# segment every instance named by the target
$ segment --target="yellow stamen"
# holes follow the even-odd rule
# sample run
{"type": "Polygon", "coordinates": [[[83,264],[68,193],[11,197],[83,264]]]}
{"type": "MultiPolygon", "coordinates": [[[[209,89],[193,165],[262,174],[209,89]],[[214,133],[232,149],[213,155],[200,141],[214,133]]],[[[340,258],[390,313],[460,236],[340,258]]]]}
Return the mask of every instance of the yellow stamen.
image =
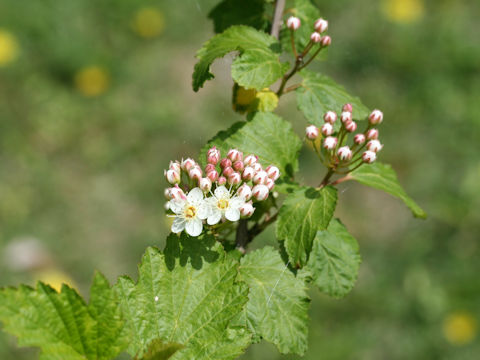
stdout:
{"type": "Polygon", "coordinates": [[[190,219],[195,217],[196,213],[196,211],[195,207],[191,206],[188,206],[185,210],[185,217],[190,219]]]}

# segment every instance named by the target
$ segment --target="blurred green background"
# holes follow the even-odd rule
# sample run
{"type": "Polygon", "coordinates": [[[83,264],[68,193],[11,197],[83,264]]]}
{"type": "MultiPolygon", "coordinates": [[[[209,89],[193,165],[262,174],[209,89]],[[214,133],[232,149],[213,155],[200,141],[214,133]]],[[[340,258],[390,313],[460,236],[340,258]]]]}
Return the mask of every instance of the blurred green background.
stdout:
{"type": "MultiPolygon", "coordinates": [[[[136,265],[147,245],[161,246],[168,230],[163,211],[163,170],[171,159],[194,155],[210,137],[243,117],[231,112],[230,56],[214,64],[215,79],[197,94],[190,87],[195,51],[213,34],[213,26],[206,16],[219,0],[121,0],[33,1],[1,0],[0,5],[0,287],[41,279],[55,285],[65,280],[87,295],[94,269],[100,269],[113,282],[119,274],[136,274],[136,265]]],[[[360,243],[363,262],[357,286],[344,300],[333,300],[312,290],[310,348],[304,359],[480,359],[479,323],[480,319],[480,115],[480,2],[471,0],[324,0],[316,2],[329,22],[333,41],[327,61],[312,66],[327,73],[363,99],[370,108],[377,107],[386,113],[380,136],[385,146],[380,159],[393,164],[405,188],[429,213],[428,221],[415,220],[400,202],[375,190],[349,183],[342,184],[338,214],[360,243]]],[[[15,338],[0,333],[0,360],[35,359],[36,350],[17,348],[15,338]]],[[[300,136],[307,122],[296,109],[293,94],[283,97],[277,112],[291,121],[300,136]]],[[[307,149],[302,153],[300,178],[313,185],[324,174],[307,149]]],[[[293,356],[281,356],[274,347],[263,343],[251,347],[242,359],[298,359],[293,356]]],[[[259,245],[276,242],[270,230],[259,241],[259,245]]]]}

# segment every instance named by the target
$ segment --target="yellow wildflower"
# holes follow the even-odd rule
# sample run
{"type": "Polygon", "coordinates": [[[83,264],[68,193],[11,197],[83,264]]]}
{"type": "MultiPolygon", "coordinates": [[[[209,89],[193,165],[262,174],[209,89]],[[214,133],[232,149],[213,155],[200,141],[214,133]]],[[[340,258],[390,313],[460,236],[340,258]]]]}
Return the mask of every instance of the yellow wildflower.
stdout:
{"type": "Polygon", "coordinates": [[[104,93],[108,89],[110,82],[110,77],[108,72],[104,68],[97,66],[88,66],[78,71],[75,76],[74,80],[75,86],[80,93],[85,96],[90,97],[98,96],[104,93]]]}
{"type": "Polygon", "coordinates": [[[477,324],[475,319],[470,313],[464,312],[455,312],[448,315],[444,320],[443,325],[443,329],[444,337],[453,345],[459,346],[468,344],[475,338],[477,329],[477,324]]]}
{"type": "Polygon", "coordinates": [[[134,31],[140,36],[146,38],[151,38],[155,37],[159,35],[163,32],[165,26],[165,22],[163,14],[157,9],[149,7],[145,7],[138,10],[134,17],[132,25],[134,31]]]}
{"type": "Polygon", "coordinates": [[[10,63],[14,61],[18,56],[19,49],[17,41],[13,34],[5,30],[0,29],[0,67],[5,66],[10,63]]]}
{"type": "Polygon", "coordinates": [[[410,23],[420,19],[424,14],[424,0],[383,0],[382,5],[382,9],[387,18],[392,21],[400,23],[410,23]]]}

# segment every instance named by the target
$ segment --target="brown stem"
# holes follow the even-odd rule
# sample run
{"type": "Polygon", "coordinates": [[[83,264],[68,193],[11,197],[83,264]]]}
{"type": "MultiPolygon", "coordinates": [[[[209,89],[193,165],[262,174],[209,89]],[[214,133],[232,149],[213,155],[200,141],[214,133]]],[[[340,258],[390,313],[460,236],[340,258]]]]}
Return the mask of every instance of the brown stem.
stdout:
{"type": "Polygon", "coordinates": [[[282,18],[286,0],[277,0],[275,6],[274,15],[272,23],[271,34],[274,37],[278,39],[279,37],[280,28],[282,23],[282,18]]]}
{"type": "Polygon", "coordinates": [[[283,94],[285,94],[289,92],[293,91],[302,86],[301,84],[296,84],[292,85],[286,88],[283,92],[283,94]]]}
{"type": "Polygon", "coordinates": [[[328,182],[335,172],[332,168],[330,168],[325,176],[319,186],[319,188],[321,188],[325,187],[328,183],[328,182]]]}
{"type": "Polygon", "coordinates": [[[330,185],[334,186],[344,182],[346,181],[353,180],[353,177],[349,174],[345,176],[334,181],[329,184],[330,185]]]}

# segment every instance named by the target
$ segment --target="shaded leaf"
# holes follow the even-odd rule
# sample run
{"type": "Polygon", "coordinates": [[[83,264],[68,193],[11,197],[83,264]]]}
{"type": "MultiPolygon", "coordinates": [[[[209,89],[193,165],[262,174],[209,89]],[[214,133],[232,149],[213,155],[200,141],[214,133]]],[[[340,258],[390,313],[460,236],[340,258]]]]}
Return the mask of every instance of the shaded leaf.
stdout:
{"type": "Polygon", "coordinates": [[[170,343],[166,344],[159,339],[155,339],[147,346],[147,350],[145,354],[142,358],[142,360],[165,360],[169,359],[179,350],[184,347],[182,345],[174,343],[170,343]]]}
{"type": "Polygon", "coordinates": [[[267,30],[269,27],[268,17],[265,13],[265,0],[244,0],[240,1],[236,0],[222,0],[208,15],[209,19],[213,20],[215,33],[220,33],[233,25],[247,25],[259,30],[267,30]]]}

